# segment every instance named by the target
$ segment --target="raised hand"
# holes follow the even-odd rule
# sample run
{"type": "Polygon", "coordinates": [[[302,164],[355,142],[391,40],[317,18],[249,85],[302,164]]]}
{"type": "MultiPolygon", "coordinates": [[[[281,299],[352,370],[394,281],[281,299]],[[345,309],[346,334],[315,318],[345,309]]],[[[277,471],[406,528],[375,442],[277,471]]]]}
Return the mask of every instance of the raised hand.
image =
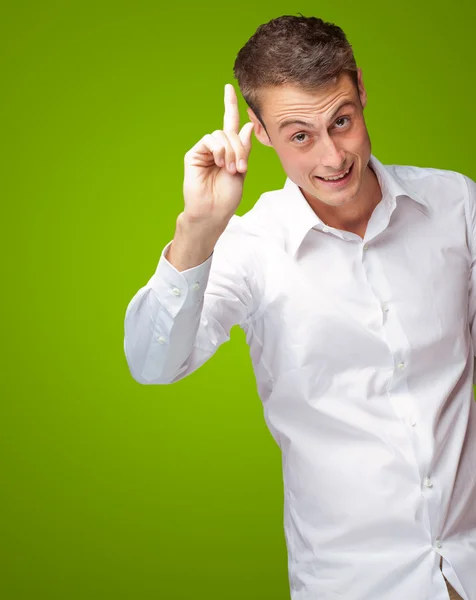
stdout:
{"type": "Polygon", "coordinates": [[[223,130],[218,130],[206,135],[185,154],[184,161],[185,168],[183,190],[185,206],[183,215],[189,223],[204,224],[205,229],[224,228],[235,212],[242,198],[244,178],[248,167],[248,159],[251,148],[252,122],[246,123],[240,131],[237,96],[232,84],[225,85],[223,130]]]}

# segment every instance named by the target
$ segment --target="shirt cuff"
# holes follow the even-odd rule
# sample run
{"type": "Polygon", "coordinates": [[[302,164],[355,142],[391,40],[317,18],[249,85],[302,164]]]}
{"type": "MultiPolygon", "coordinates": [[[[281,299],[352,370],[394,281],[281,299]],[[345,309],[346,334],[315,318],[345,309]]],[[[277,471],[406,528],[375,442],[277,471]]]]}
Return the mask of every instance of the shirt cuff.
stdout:
{"type": "Polygon", "coordinates": [[[213,252],[202,264],[180,272],[164,257],[172,243],[173,239],[164,248],[161,255],[155,272],[148,284],[155,292],[164,307],[174,318],[179,311],[198,306],[202,301],[209,276],[212,262],[213,252]]]}

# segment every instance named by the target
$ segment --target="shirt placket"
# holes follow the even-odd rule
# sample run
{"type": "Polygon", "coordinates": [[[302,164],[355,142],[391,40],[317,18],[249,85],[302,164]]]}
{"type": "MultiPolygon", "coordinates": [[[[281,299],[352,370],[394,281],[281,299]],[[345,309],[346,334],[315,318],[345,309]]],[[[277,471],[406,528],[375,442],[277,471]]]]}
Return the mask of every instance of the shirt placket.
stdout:
{"type": "Polygon", "coordinates": [[[387,397],[395,413],[397,420],[389,433],[398,445],[399,450],[415,476],[415,483],[420,486],[422,496],[424,521],[423,525],[429,534],[429,542],[437,553],[442,553],[443,544],[432,524],[437,523],[437,515],[442,495],[441,488],[430,472],[432,448],[431,432],[427,432],[420,421],[417,400],[408,388],[408,375],[411,370],[411,346],[400,320],[396,308],[392,303],[393,293],[385,274],[385,266],[379,255],[379,249],[385,242],[385,235],[376,237],[386,227],[383,220],[378,227],[368,227],[366,236],[361,245],[362,267],[370,289],[378,301],[381,308],[378,316],[373,320],[373,327],[385,341],[393,360],[393,369],[388,378],[387,397]]]}

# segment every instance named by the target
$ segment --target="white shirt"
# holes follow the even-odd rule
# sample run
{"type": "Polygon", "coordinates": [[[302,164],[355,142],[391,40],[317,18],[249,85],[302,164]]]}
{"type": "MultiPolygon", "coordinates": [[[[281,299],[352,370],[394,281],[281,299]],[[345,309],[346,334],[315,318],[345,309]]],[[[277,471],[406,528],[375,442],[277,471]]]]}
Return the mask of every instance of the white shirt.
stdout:
{"type": "Polygon", "coordinates": [[[211,255],[203,264],[179,273],[164,257],[171,241],[164,248],[155,273],[130,301],[125,316],[125,353],[132,376],[142,384],[171,384],[194,372],[228,339],[231,327],[237,323],[245,332],[267,425],[283,454],[284,520],[291,600],[445,600],[449,597],[439,564],[443,556],[443,573],[464,600],[476,600],[476,405],[473,388],[476,297],[476,183],[462,174],[444,170],[383,164],[372,154],[370,163],[378,178],[384,196],[371,215],[364,239],[353,233],[325,226],[308,204],[297,185],[287,179],[283,189],[265,193],[243,217],[233,216],[211,255]]]}

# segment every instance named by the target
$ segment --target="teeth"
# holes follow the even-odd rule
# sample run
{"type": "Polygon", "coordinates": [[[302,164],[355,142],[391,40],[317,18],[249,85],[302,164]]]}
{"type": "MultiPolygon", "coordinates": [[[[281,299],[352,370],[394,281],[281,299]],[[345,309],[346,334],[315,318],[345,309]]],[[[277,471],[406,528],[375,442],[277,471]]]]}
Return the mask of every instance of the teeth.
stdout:
{"type": "Polygon", "coordinates": [[[349,168],[343,175],[335,177],[329,177],[327,178],[323,177],[321,178],[327,181],[333,181],[341,179],[346,176],[349,172],[350,170],[350,166],[349,168]]]}

